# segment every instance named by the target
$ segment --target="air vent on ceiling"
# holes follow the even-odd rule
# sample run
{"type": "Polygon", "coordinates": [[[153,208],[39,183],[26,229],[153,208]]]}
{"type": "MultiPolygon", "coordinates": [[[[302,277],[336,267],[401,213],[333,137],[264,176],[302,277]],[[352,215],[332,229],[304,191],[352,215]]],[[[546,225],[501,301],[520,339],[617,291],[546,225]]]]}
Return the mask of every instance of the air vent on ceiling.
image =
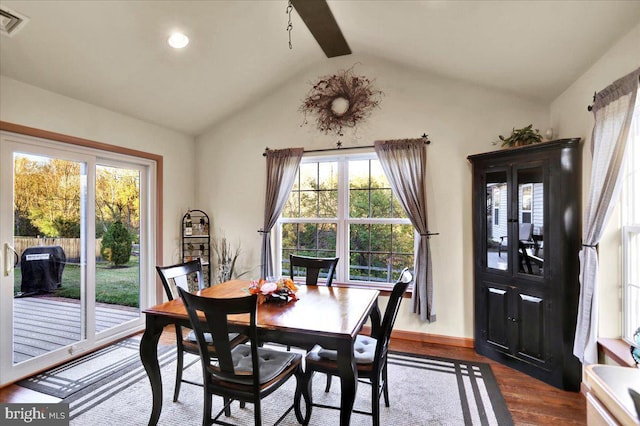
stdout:
{"type": "Polygon", "coordinates": [[[29,19],[25,16],[2,6],[0,9],[0,33],[3,35],[12,36],[16,34],[19,30],[25,26],[29,19]]]}

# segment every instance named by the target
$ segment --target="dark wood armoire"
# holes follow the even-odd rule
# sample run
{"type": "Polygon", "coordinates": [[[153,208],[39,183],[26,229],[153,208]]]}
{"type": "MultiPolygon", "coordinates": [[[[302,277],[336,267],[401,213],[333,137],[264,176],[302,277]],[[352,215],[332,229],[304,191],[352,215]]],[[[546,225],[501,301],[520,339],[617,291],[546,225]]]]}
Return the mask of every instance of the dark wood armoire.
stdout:
{"type": "Polygon", "coordinates": [[[475,349],[479,353],[559,388],[578,391],[581,383],[581,363],[572,353],[579,293],[579,253],[581,242],[581,154],[580,138],[559,140],[468,156],[473,166],[474,297],[475,301],[474,324],[475,349]]]}

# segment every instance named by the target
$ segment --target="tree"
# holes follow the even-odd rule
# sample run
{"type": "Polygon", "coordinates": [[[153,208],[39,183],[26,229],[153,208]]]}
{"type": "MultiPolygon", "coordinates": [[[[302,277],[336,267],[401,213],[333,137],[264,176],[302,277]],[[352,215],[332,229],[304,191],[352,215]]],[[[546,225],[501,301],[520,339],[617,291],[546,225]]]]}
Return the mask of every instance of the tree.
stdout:
{"type": "MultiPolygon", "coordinates": [[[[390,280],[389,272],[402,269],[402,265],[413,263],[414,228],[411,224],[352,223],[349,230],[350,248],[350,263],[353,274],[361,279],[379,280],[383,281],[390,280]]],[[[331,163],[309,163],[305,168],[301,165],[298,179],[289,197],[283,213],[283,217],[302,218],[329,218],[337,216],[338,200],[337,172],[320,169],[321,164],[327,169],[331,163]]],[[[349,189],[349,217],[358,219],[377,218],[405,218],[406,214],[393,194],[389,183],[380,167],[374,167],[370,164],[365,164],[360,173],[350,174],[349,189]]],[[[289,253],[312,256],[327,257],[334,256],[336,250],[337,228],[335,223],[287,223],[282,226],[283,265],[287,263],[289,253]]]]}
{"type": "Polygon", "coordinates": [[[21,235],[43,235],[51,237],[80,237],[80,194],[81,190],[80,163],[72,161],[32,156],[17,156],[14,161],[14,209],[16,213],[16,227],[21,231],[21,235]],[[22,234],[23,230],[29,234],[22,234]]]}
{"type": "MultiPolygon", "coordinates": [[[[82,177],[81,163],[77,162],[32,155],[17,155],[14,160],[14,198],[15,234],[22,236],[38,236],[76,238],[80,237],[82,177]]],[[[97,165],[96,170],[96,237],[100,237],[114,221],[121,221],[137,238],[139,225],[140,174],[138,170],[97,165]]]]}
{"type": "Polygon", "coordinates": [[[122,221],[130,231],[139,229],[139,210],[140,184],[139,172],[135,170],[104,166],[98,166],[96,169],[96,233],[98,237],[105,231],[108,225],[114,221],[122,221]]]}
{"type": "Polygon", "coordinates": [[[101,245],[101,253],[102,257],[117,266],[126,264],[130,259],[132,247],[132,238],[130,233],[120,220],[109,225],[103,237],[101,245]]]}

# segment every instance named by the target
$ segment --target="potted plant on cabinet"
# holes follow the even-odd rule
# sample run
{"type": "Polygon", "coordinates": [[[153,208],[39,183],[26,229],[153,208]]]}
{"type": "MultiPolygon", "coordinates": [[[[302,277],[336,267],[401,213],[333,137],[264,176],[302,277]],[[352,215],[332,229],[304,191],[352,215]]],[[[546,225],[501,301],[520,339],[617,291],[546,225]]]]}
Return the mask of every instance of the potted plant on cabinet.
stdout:
{"type": "Polygon", "coordinates": [[[523,128],[519,129],[513,128],[512,134],[510,136],[506,137],[499,135],[499,140],[494,142],[494,145],[500,143],[502,147],[515,147],[529,145],[541,142],[543,138],[538,129],[533,129],[532,124],[531,124],[523,128]]]}

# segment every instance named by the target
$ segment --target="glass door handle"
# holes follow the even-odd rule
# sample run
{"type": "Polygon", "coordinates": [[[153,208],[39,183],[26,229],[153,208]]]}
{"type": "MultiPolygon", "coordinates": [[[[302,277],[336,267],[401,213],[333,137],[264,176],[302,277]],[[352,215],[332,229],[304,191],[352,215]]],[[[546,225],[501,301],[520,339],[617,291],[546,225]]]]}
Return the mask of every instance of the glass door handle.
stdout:
{"type": "Polygon", "coordinates": [[[15,251],[13,247],[11,247],[9,243],[4,243],[4,276],[8,276],[13,269],[14,269],[18,262],[18,255],[15,251]],[[16,260],[12,262],[13,258],[16,260]]]}

